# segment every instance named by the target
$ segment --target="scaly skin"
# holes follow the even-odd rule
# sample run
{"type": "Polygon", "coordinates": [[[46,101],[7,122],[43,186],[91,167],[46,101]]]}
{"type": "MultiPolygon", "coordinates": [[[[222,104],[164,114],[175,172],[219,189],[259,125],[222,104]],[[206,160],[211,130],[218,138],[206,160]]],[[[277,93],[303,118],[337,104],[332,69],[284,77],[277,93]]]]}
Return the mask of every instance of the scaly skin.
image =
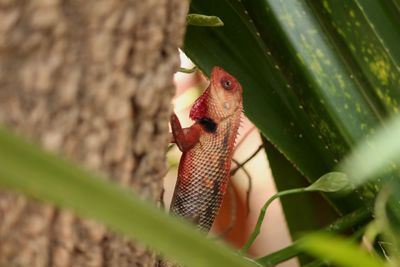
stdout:
{"type": "Polygon", "coordinates": [[[196,122],[190,127],[183,130],[175,113],[171,118],[171,125],[174,141],[183,153],[180,161],[177,181],[170,208],[170,212],[188,219],[207,233],[211,227],[218,212],[229,181],[231,161],[234,149],[235,141],[240,123],[240,119],[242,111],[242,87],[236,79],[221,68],[215,66],[212,71],[210,85],[196,101],[191,109],[190,118],[196,122]]]}

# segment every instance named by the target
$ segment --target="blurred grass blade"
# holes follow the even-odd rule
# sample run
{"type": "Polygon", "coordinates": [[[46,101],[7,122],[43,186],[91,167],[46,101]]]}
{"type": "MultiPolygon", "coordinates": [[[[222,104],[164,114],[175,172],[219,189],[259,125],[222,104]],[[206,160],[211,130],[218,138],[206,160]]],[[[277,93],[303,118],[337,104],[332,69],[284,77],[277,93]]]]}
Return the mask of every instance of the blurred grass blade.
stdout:
{"type": "Polygon", "coordinates": [[[362,183],[367,179],[377,175],[380,172],[386,168],[388,170],[392,170],[398,167],[398,161],[400,154],[400,116],[396,116],[383,125],[385,127],[380,128],[373,137],[368,138],[361,142],[343,162],[339,167],[340,170],[344,172],[358,185],[362,183]]]}
{"type": "Polygon", "coordinates": [[[256,264],[240,257],[220,243],[214,243],[207,239],[199,232],[189,225],[169,216],[164,212],[138,198],[135,194],[123,189],[109,181],[98,177],[74,164],[48,153],[1,128],[0,129],[0,186],[8,188],[56,205],[63,208],[71,209],[80,215],[98,220],[118,232],[152,247],[181,263],[191,266],[257,266],[256,264]]]}
{"type": "Polygon", "coordinates": [[[299,241],[298,247],[302,250],[318,258],[327,260],[335,265],[345,267],[382,267],[387,266],[380,259],[373,256],[362,250],[361,248],[345,239],[325,233],[319,233],[313,234],[304,237],[300,243],[299,241]]]}

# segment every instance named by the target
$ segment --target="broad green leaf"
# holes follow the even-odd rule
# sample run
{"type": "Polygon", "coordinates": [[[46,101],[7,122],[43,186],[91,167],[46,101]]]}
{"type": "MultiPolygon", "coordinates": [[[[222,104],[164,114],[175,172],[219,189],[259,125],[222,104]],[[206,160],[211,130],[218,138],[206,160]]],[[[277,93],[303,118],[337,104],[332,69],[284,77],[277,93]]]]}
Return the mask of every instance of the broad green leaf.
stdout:
{"type": "Polygon", "coordinates": [[[0,127],[0,186],[14,190],[53,204],[59,207],[71,209],[80,215],[94,219],[105,224],[114,230],[128,237],[139,241],[159,251],[181,263],[191,266],[258,266],[249,260],[240,257],[221,243],[216,243],[209,240],[192,226],[168,215],[154,206],[141,200],[134,193],[120,187],[111,182],[89,172],[72,163],[43,151],[36,146],[20,139],[0,127]]]}
{"type": "Polygon", "coordinates": [[[208,74],[214,65],[222,66],[237,77],[244,87],[244,102],[246,115],[255,122],[259,129],[286,155],[291,154],[300,155],[298,165],[301,170],[306,170],[308,176],[319,176],[324,173],[327,165],[322,160],[319,165],[315,166],[312,154],[313,142],[320,143],[318,138],[312,141],[305,138],[301,127],[298,123],[305,119],[300,109],[301,105],[296,98],[291,85],[285,80],[285,76],[276,69],[278,66],[267,47],[258,36],[255,27],[250,23],[250,19],[244,12],[244,8],[236,1],[219,1],[211,2],[195,0],[191,2],[192,11],[218,15],[225,23],[224,27],[218,28],[188,27],[185,41],[184,52],[202,69],[208,74]],[[283,140],[289,142],[279,142],[283,140]],[[315,167],[320,167],[317,171],[315,167]]]}
{"type": "Polygon", "coordinates": [[[380,1],[369,0],[365,1],[356,1],[357,6],[368,20],[368,22],[373,29],[375,33],[379,36],[381,44],[388,50],[394,62],[399,66],[400,60],[400,51],[397,44],[400,37],[399,17],[400,9],[400,3],[398,0],[384,1],[380,1]]]}
{"type": "MultiPolygon", "coordinates": [[[[244,105],[246,114],[256,125],[267,139],[310,181],[314,181],[325,173],[331,172],[339,161],[364,137],[370,137],[388,114],[396,113],[400,97],[399,85],[400,70],[398,66],[397,45],[400,41],[398,31],[400,23],[395,20],[398,9],[389,10],[384,2],[391,1],[376,1],[374,9],[369,1],[345,0],[337,1],[274,0],[210,1],[192,0],[191,5],[192,12],[216,15],[224,21],[224,28],[210,28],[188,27],[184,50],[195,63],[208,74],[213,65],[220,65],[237,77],[244,87],[244,105]],[[392,35],[386,34],[382,25],[389,25],[392,30],[397,32],[392,35]],[[369,5],[368,9],[363,7],[369,5]]],[[[331,199],[334,206],[342,212],[350,211],[373,200],[380,186],[378,181],[367,184],[347,197],[331,199]]],[[[396,1],[391,2],[397,7],[396,1]]]]}
{"type": "Polygon", "coordinates": [[[305,237],[299,242],[298,247],[302,250],[318,258],[327,260],[335,265],[345,267],[382,267],[387,266],[380,259],[369,254],[354,243],[352,243],[345,239],[338,236],[334,236],[326,233],[318,233],[316,234],[312,234],[305,237]]]}
{"type": "MultiPolygon", "coordinates": [[[[232,0],[210,1],[192,0],[191,5],[192,12],[219,16],[224,22],[224,28],[208,28],[188,27],[184,50],[201,69],[208,73],[215,64],[221,66],[238,78],[244,88],[244,107],[246,115],[252,120],[266,138],[287,160],[277,160],[271,166],[279,191],[295,187],[286,187],[290,183],[301,183],[304,175],[310,184],[324,174],[338,169],[337,165],[362,139],[373,140],[376,132],[387,118],[397,113],[400,100],[400,53],[398,47],[400,40],[400,5],[398,0],[379,1],[365,0],[323,0],[319,1],[301,0],[232,0]],[[296,170],[290,169],[291,164],[296,170]]],[[[372,207],[375,198],[386,178],[399,179],[398,166],[390,166],[390,172],[376,180],[370,180],[348,195],[334,198],[327,196],[339,213],[347,213],[363,206],[372,207]]],[[[319,219],[325,217],[314,210],[314,205],[318,205],[307,197],[300,202],[287,205],[286,198],[282,201],[290,229],[313,227],[319,219]],[[301,221],[294,211],[297,203],[297,214],[302,214],[301,221]]],[[[378,162],[369,163],[360,161],[358,167],[367,169],[374,168],[378,162]]],[[[349,165],[345,172],[350,179],[354,179],[354,172],[349,165]]],[[[377,157],[391,152],[382,148],[377,157]]]]}
{"type": "Polygon", "coordinates": [[[399,66],[400,58],[400,54],[396,44],[400,39],[399,22],[398,17],[400,13],[394,9],[391,11],[389,5],[395,1],[366,1],[327,0],[323,1],[310,1],[310,3],[316,10],[321,11],[315,13],[325,27],[329,29],[330,37],[342,41],[341,51],[352,56],[346,61],[351,64],[356,79],[365,84],[358,88],[375,103],[375,107],[380,110],[382,114],[398,113],[398,108],[400,97],[400,92],[398,89],[400,85],[400,70],[399,66]],[[397,26],[394,21],[390,21],[394,14],[390,13],[397,13],[397,26]],[[390,34],[386,31],[391,29],[390,34]],[[386,43],[382,38],[386,38],[386,43]]]}

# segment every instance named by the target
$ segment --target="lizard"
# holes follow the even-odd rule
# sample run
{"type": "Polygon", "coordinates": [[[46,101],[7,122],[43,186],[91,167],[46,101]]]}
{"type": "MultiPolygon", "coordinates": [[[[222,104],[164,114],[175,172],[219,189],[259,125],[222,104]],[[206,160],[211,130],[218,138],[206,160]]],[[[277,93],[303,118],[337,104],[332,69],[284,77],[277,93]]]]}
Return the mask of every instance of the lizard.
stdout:
{"type": "Polygon", "coordinates": [[[182,128],[179,120],[174,112],[171,116],[172,142],[176,144],[182,152],[178,170],[178,175],[170,207],[170,213],[180,216],[194,223],[200,230],[208,232],[212,225],[219,210],[230,179],[230,168],[236,139],[241,120],[241,116],[243,108],[242,99],[243,90],[241,84],[231,75],[220,67],[215,66],[212,70],[209,85],[199,98],[195,101],[190,111],[189,117],[194,121],[193,125],[187,128],[182,128]]]}

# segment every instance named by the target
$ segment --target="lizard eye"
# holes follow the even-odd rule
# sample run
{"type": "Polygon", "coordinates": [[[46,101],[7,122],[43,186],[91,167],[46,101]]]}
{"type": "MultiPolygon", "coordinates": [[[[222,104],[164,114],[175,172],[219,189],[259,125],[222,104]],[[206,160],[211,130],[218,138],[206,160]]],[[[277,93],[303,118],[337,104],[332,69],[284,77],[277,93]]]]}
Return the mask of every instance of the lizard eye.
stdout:
{"type": "Polygon", "coordinates": [[[223,88],[227,90],[231,90],[232,89],[232,85],[233,85],[231,80],[230,80],[226,78],[222,78],[224,79],[221,79],[221,84],[223,88]]]}

